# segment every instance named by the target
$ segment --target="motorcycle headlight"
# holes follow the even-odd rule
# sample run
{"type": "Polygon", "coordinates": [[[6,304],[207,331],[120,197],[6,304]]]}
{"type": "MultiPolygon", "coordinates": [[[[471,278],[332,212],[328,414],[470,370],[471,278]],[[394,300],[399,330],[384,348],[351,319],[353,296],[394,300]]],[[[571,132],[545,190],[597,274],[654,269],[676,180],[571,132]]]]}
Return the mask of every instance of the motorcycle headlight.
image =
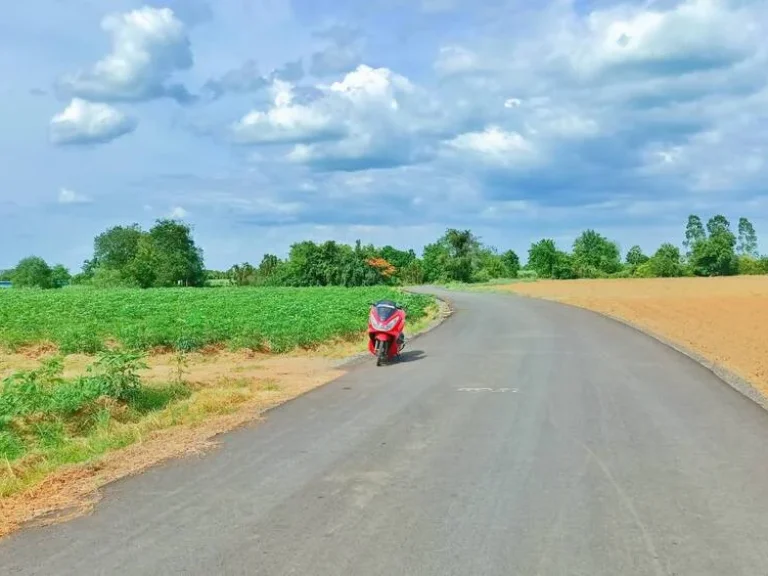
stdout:
{"type": "Polygon", "coordinates": [[[374,329],[385,332],[392,330],[400,319],[396,316],[387,322],[380,322],[371,314],[371,323],[374,329]]]}

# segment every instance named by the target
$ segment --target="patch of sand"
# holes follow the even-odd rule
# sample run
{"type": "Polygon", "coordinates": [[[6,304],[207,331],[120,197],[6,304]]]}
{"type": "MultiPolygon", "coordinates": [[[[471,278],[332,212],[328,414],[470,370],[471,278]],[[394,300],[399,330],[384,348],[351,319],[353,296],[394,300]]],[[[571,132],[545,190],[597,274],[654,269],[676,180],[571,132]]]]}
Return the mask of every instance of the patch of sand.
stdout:
{"type": "Polygon", "coordinates": [[[525,295],[563,302],[621,318],[681,345],[732,371],[753,384],[759,390],[768,397],[768,275],[707,278],[631,279],[544,281],[506,285],[500,288],[525,295]]]}

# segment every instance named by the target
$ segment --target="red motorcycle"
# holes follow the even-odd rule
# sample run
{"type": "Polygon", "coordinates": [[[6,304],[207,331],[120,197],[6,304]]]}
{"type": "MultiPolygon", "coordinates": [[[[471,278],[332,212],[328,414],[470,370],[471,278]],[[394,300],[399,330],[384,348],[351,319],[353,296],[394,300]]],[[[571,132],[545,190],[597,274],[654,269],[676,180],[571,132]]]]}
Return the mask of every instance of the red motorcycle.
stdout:
{"type": "Polygon", "coordinates": [[[368,333],[369,339],[368,346],[369,352],[377,357],[377,366],[399,356],[405,345],[404,331],[406,318],[405,309],[390,300],[381,300],[371,304],[371,308],[368,323],[368,333]]]}

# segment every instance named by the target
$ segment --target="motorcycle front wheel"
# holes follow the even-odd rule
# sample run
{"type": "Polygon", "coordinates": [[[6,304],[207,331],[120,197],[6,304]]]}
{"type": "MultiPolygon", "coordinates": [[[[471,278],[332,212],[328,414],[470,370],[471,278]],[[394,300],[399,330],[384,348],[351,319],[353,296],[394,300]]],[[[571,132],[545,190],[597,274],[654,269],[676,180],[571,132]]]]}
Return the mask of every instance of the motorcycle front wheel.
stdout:
{"type": "Polygon", "coordinates": [[[387,357],[388,349],[388,342],[384,342],[378,341],[376,350],[377,354],[377,367],[382,365],[387,357]]]}

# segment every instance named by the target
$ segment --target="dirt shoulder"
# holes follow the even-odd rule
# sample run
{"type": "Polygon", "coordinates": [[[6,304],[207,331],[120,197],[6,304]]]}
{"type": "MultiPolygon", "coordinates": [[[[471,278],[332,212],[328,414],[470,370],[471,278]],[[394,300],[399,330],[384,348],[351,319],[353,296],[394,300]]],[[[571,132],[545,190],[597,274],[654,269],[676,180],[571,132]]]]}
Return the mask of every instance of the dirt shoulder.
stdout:
{"type": "Polygon", "coordinates": [[[496,288],[529,296],[564,302],[619,318],[679,345],[734,373],[749,382],[764,395],[768,397],[768,338],[766,330],[768,323],[768,276],[739,276],[734,277],[700,278],[582,280],[566,281],[544,281],[506,285],[496,288]]]}
{"type": "MultiPolygon", "coordinates": [[[[245,424],[258,421],[266,411],[344,375],[350,364],[345,361],[365,350],[365,339],[351,342],[338,342],[314,350],[278,355],[218,350],[189,354],[180,368],[178,354],[154,354],[147,359],[148,369],[142,372],[142,382],[147,386],[161,386],[174,381],[182,381],[192,392],[188,398],[172,404],[142,421],[109,431],[114,437],[127,438],[127,446],[106,452],[84,463],[46,468],[45,463],[35,462],[38,477],[24,478],[24,488],[0,500],[0,538],[26,525],[45,525],[67,520],[90,511],[100,498],[99,489],[112,481],[135,474],[171,458],[201,453],[216,446],[215,437],[245,424]]],[[[15,371],[34,368],[51,351],[43,348],[22,353],[3,355],[0,364],[0,378],[15,371]]],[[[446,304],[440,302],[426,317],[413,324],[407,332],[411,338],[432,329],[451,313],[446,304]]],[[[93,358],[86,355],[70,355],[64,360],[64,377],[80,376],[93,358]]],[[[22,472],[7,462],[5,467],[0,466],[0,482],[7,486],[17,480],[22,472]]]]}

